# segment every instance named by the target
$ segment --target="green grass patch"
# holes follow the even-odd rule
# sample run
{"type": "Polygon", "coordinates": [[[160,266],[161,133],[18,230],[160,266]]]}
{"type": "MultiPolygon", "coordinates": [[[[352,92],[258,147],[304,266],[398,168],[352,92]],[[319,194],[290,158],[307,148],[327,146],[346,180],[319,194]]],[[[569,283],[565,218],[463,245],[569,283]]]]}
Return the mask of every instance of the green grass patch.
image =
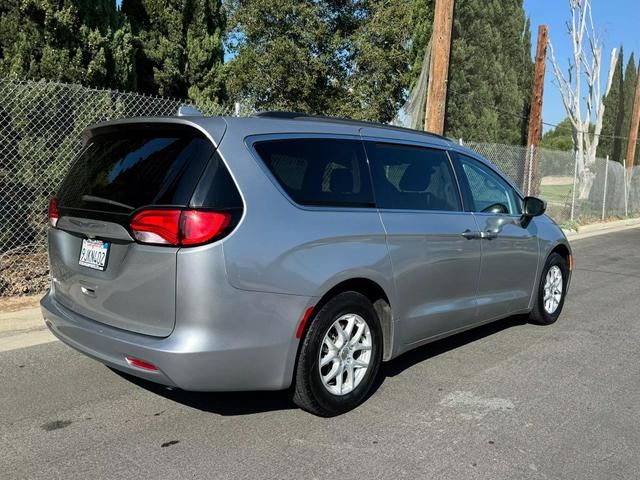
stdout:
{"type": "Polygon", "coordinates": [[[540,188],[540,197],[550,203],[563,204],[571,197],[572,189],[572,185],[570,184],[568,185],[542,185],[540,188]]]}

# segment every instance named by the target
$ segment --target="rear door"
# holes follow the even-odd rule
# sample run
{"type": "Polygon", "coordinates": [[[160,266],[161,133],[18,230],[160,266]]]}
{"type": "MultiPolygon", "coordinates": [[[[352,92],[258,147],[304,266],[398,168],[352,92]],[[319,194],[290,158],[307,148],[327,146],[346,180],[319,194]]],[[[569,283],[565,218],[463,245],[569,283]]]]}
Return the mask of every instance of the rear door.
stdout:
{"type": "Polygon", "coordinates": [[[464,211],[449,156],[444,150],[384,141],[366,140],[365,145],[373,177],[376,201],[387,235],[388,248],[393,266],[397,297],[394,313],[398,316],[403,344],[411,344],[470,325],[476,320],[476,294],[480,264],[480,242],[470,239],[478,231],[473,215],[464,211]]]}
{"type": "Polygon", "coordinates": [[[98,129],[94,132],[64,180],[57,196],[60,216],[56,227],[49,230],[49,250],[54,297],[63,305],[93,320],[119,328],[155,336],[168,336],[174,328],[175,319],[176,247],[138,244],[130,235],[129,221],[143,207],[187,207],[198,182],[215,150],[214,145],[194,128],[184,126],[157,124],[131,124],[98,129]]]}
{"type": "Polygon", "coordinates": [[[516,191],[495,170],[485,163],[469,156],[458,153],[456,155],[460,181],[467,209],[475,215],[481,235],[482,264],[478,289],[478,313],[482,321],[527,310],[537,273],[538,257],[539,253],[538,249],[537,228],[534,221],[523,227],[521,220],[522,202],[516,191]]]}

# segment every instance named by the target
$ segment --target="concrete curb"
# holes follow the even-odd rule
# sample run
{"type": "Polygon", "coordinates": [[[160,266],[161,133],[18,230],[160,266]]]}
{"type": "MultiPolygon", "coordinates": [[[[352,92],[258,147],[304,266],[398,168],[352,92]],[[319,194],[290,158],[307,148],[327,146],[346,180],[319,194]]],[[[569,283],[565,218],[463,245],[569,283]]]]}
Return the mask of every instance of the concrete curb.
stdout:
{"type": "Polygon", "coordinates": [[[640,227],[640,218],[633,218],[616,221],[593,224],[582,226],[580,227],[578,232],[563,229],[563,230],[569,241],[579,240],[605,234],[628,230],[640,227]]]}
{"type": "Polygon", "coordinates": [[[0,352],[4,352],[28,347],[51,342],[58,340],[50,332],[44,323],[39,306],[11,312],[0,313],[0,352]]]}
{"type": "Polygon", "coordinates": [[[7,332],[18,332],[37,329],[44,329],[45,325],[39,307],[35,307],[16,311],[4,313],[0,313],[0,333],[7,332]]]}

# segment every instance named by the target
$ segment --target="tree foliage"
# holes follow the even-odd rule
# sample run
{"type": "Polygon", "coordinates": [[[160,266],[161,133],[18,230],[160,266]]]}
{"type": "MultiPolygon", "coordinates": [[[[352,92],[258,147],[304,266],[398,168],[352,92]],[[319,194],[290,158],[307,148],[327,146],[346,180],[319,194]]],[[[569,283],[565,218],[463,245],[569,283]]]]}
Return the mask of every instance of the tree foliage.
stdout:
{"type": "MultiPolygon", "coordinates": [[[[25,79],[46,79],[193,99],[196,103],[240,101],[258,110],[289,110],[336,115],[385,122],[393,119],[419,75],[432,28],[434,0],[225,0],[224,9],[221,0],[123,0],[119,10],[113,0],[5,0],[0,8],[0,74],[25,79]],[[224,65],[225,39],[228,61],[224,65]]],[[[521,144],[526,133],[532,71],[530,27],[520,0],[457,0],[454,19],[446,127],[447,136],[521,144]]]]}
{"type": "MultiPolygon", "coordinates": [[[[626,159],[628,143],[628,139],[631,126],[631,119],[633,111],[633,107],[635,96],[636,87],[638,80],[638,70],[633,52],[630,57],[625,69],[623,85],[624,107],[624,120],[622,126],[622,135],[624,139],[622,143],[622,147],[621,158],[626,159]]],[[[640,155],[640,148],[636,148],[636,156],[634,160],[635,164],[639,163],[640,155]]]]}
{"type": "Polygon", "coordinates": [[[450,67],[445,134],[456,138],[460,137],[512,144],[520,144],[526,141],[533,64],[531,58],[531,38],[529,22],[525,15],[521,0],[461,0],[455,5],[450,67]]]}
{"type": "Polygon", "coordinates": [[[130,22],[135,39],[136,52],[135,59],[137,78],[136,90],[142,92],[182,98],[190,98],[198,103],[219,101],[223,94],[222,78],[224,17],[220,0],[122,0],[122,12],[130,22]]]}
{"type": "Polygon", "coordinates": [[[625,97],[623,71],[623,63],[624,57],[623,48],[621,45],[619,53],[619,57],[613,77],[612,84],[609,94],[605,97],[604,102],[605,109],[603,119],[603,125],[598,152],[599,156],[605,158],[609,156],[610,160],[618,161],[622,161],[626,152],[622,152],[623,136],[627,134],[622,131],[625,117],[625,97]]]}
{"type": "Polygon", "coordinates": [[[567,117],[564,120],[543,135],[540,145],[541,147],[554,150],[569,151],[574,151],[574,145],[571,122],[567,117]]]}
{"type": "Polygon", "coordinates": [[[337,115],[370,120],[389,121],[400,107],[406,92],[411,48],[411,2],[407,0],[396,2],[381,0],[347,1],[326,0],[312,1],[280,0],[236,0],[228,4],[231,17],[228,45],[233,57],[227,66],[227,83],[231,97],[249,102],[258,110],[288,110],[337,115]]]}
{"type": "Polygon", "coordinates": [[[133,79],[133,46],[129,28],[125,19],[119,16],[114,1],[104,0],[93,1],[49,0],[7,0],[0,9],[0,75],[12,78],[37,80],[44,79],[102,87],[117,88],[131,88],[133,79]]]}

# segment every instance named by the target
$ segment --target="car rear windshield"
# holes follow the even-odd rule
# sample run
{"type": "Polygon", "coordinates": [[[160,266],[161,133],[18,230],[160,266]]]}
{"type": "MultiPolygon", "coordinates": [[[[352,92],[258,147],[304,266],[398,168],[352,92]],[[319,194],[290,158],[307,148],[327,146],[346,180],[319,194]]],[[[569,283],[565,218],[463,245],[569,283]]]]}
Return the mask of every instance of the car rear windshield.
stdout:
{"type": "Polygon", "coordinates": [[[194,129],[176,125],[165,127],[127,125],[109,129],[92,137],[85,146],[67,174],[58,193],[58,201],[61,208],[128,214],[139,207],[151,205],[187,206],[204,169],[215,150],[211,142],[194,129]]]}

